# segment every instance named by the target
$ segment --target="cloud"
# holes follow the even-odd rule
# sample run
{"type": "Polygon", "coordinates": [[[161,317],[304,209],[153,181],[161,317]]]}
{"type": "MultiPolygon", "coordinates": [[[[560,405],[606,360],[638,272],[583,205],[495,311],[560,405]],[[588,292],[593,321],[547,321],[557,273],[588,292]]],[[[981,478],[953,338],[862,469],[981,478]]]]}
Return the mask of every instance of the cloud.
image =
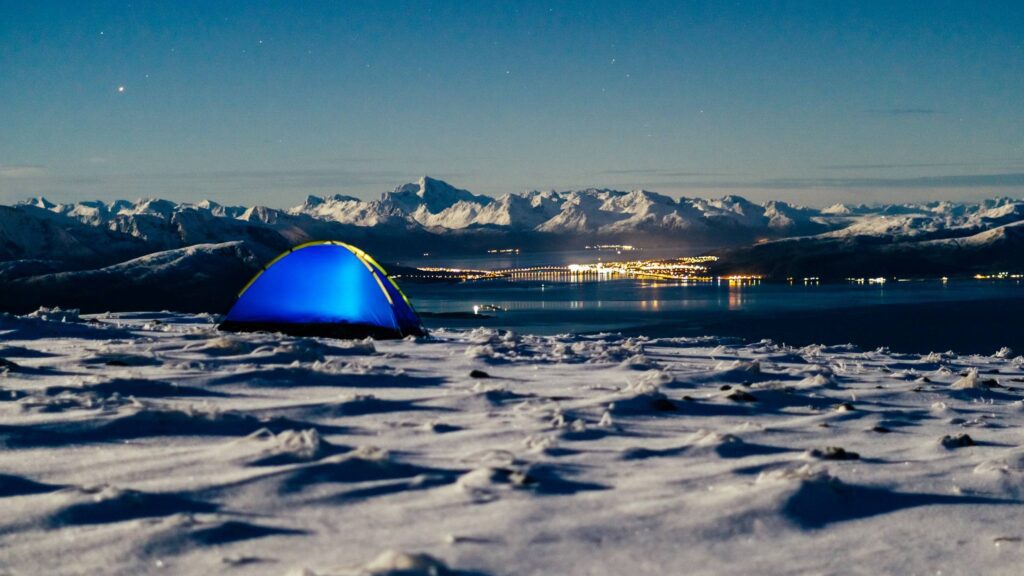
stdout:
{"type": "Polygon", "coordinates": [[[991,163],[936,162],[938,163],[890,163],[868,164],[835,164],[818,166],[822,169],[833,170],[877,170],[915,168],[958,167],[977,167],[981,166],[992,165],[991,163]]]}
{"type": "Polygon", "coordinates": [[[869,114],[895,116],[928,116],[942,113],[934,108],[920,107],[894,107],[892,108],[869,109],[865,111],[869,114]]]}
{"type": "Polygon", "coordinates": [[[38,178],[46,175],[46,171],[42,166],[34,165],[0,165],[0,178],[13,179],[38,178]]]}
{"type": "Polygon", "coordinates": [[[1024,173],[1011,173],[925,176],[919,177],[895,178],[810,178],[765,180],[765,184],[779,188],[796,187],[851,188],[962,188],[987,187],[1024,187],[1024,173]]]}

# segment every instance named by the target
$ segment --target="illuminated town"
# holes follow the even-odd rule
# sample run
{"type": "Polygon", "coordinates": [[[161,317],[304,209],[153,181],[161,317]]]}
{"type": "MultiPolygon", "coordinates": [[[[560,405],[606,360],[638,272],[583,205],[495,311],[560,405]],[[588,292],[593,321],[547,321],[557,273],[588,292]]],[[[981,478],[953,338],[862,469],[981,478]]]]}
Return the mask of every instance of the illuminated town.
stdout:
{"type": "MultiPolygon", "coordinates": [[[[419,267],[412,271],[405,271],[395,277],[424,281],[442,281],[453,282],[502,279],[513,281],[584,282],[623,279],[659,280],[687,284],[727,284],[731,286],[759,285],[766,278],[761,274],[745,274],[714,275],[709,268],[720,259],[715,256],[695,256],[671,259],[658,259],[548,265],[494,269],[478,269],[447,267],[419,267]]],[[[925,280],[924,278],[877,277],[846,277],[845,282],[853,284],[882,286],[889,282],[905,282],[925,280]]],[[[960,278],[979,280],[1011,280],[1019,282],[1024,279],[1024,274],[1005,271],[960,278]]],[[[788,277],[784,280],[789,284],[817,285],[823,282],[822,277],[788,277]]],[[[494,253],[519,253],[518,249],[488,251],[494,253]]],[[[613,248],[631,251],[637,248],[617,245],[613,248]]],[[[943,283],[950,281],[947,275],[940,278],[943,283]]],[[[599,249],[588,245],[587,249],[599,249]]]]}
{"type": "MultiPolygon", "coordinates": [[[[713,276],[709,271],[709,266],[719,260],[714,256],[695,256],[669,259],[639,260],[577,264],[537,266],[489,270],[441,267],[419,267],[416,273],[404,273],[403,277],[411,279],[447,281],[465,281],[491,279],[499,279],[533,281],[563,281],[574,282],[607,280],[628,278],[672,281],[687,284],[703,284],[727,282],[731,285],[745,285],[759,283],[763,277],[756,275],[713,276]]],[[[618,247],[632,251],[632,247],[618,247]]]]}
{"type": "Polygon", "coordinates": [[[1024,279],[1024,274],[1020,273],[1012,273],[1004,271],[991,274],[976,274],[973,279],[982,280],[1017,280],[1024,279]]]}
{"type": "MultiPolygon", "coordinates": [[[[715,275],[710,268],[720,260],[718,256],[704,255],[664,259],[643,259],[618,261],[529,266],[492,269],[476,269],[438,266],[433,267],[421,266],[394,276],[411,280],[453,282],[501,279],[512,281],[569,282],[585,282],[621,279],[655,280],[697,285],[716,284],[734,286],[760,285],[766,276],[758,274],[741,274],[715,275]]],[[[845,282],[850,284],[883,286],[889,282],[910,282],[930,279],[880,276],[846,277],[845,282]]],[[[1024,279],[1024,273],[1002,271],[990,273],[978,273],[971,276],[961,275],[959,279],[987,280],[1010,280],[1019,282],[1024,279]]],[[[624,252],[642,251],[641,247],[617,244],[586,245],[585,250],[624,252]]],[[[825,280],[817,276],[786,277],[785,282],[790,285],[800,284],[810,286],[840,279],[825,280]]],[[[521,254],[520,248],[487,249],[488,254],[521,254]]],[[[949,276],[938,278],[944,284],[949,282],[949,276]]]]}
{"type": "Polygon", "coordinates": [[[623,252],[628,252],[641,250],[643,249],[632,245],[608,244],[599,244],[597,245],[589,245],[585,246],[585,250],[609,251],[613,251],[620,255],[623,252]]]}

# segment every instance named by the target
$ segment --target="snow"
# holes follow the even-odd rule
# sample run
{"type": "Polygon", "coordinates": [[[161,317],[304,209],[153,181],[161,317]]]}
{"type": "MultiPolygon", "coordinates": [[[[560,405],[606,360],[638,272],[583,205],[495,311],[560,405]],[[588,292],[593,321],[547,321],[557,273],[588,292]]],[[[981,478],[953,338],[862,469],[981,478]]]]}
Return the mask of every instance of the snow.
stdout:
{"type": "Polygon", "coordinates": [[[394,191],[383,194],[381,203],[396,205],[408,212],[414,212],[419,208],[424,208],[427,214],[437,214],[460,203],[487,205],[494,200],[488,196],[477,195],[465,190],[457,188],[445,182],[424,176],[418,182],[407,184],[397,187],[394,191]]]}
{"type": "MultiPolygon", "coordinates": [[[[1024,219],[1024,201],[998,197],[973,204],[945,202],[849,207],[839,204],[821,210],[772,201],[756,204],[734,194],[717,199],[673,198],[647,190],[622,191],[593,188],[560,192],[536,191],[505,195],[497,199],[458,188],[424,175],[418,182],[401,185],[372,202],[340,194],[323,197],[309,196],[302,204],[284,211],[263,207],[225,207],[207,200],[193,204],[154,199],[109,202],[89,201],[72,204],[55,204],[43,198],[32,199],[14,208],[65,217],[80,224],[125,232],[153,241],[159,239],[169,247],[174,236],[187,236],[191,226],[203,226],[202,221],[189,224],[176,222],[182,212],[193,212],[192,218],[219,222],[235,220],[277,227],[313,227],[306,218],[367,228],[379,227],[457,229],[491,225],[519,230],[566,233],[593,232],[613,233],[649,229],[679,230],[719,226],[792,235],[801,235],[833,231],[826,237],[873,236],[915,236],[948,229],[958,230],[966,235],[1024,219]]],[[[227,239],[206,239],[210,242],[227,239]]]]}
{"type": "Polygon", "coordinates": [[[3,286],[4,308],[19,311],[57,302],[65,302],[72,296],[72,305],[91,311],[115,309],[142,310],[156,306],[164,306],[179,310],[200,311],[226,309],[233,303],[235,295],[225,290],[211,290],[210,286],[243,286],[262,262],[268,259],[265,255],[257,256],[241,241],[214,244],[196,244],[137,257],[120,263],[95,269],[53,272],[44,269],[42,274],[17,279],[3,286]]]}
{"type": "Polygon", "coordinates": [[[373,342],[218,333],[212,317],[162,313],[79,315],[76,311],[46,310],[27,316],[0,316],[0,568],[9,573],[328,574],[486,574],[1015,573],[1024,553],[1019,517],[1024,489],[1024,360],[1003,349],[990,356],[943,354],[914,355],[844,346],[787,347],[767,341],[749,343],[713,338],[626,338],[615,335],[545,337],[494,330],[437,331],[428,338],[373,342]]]}

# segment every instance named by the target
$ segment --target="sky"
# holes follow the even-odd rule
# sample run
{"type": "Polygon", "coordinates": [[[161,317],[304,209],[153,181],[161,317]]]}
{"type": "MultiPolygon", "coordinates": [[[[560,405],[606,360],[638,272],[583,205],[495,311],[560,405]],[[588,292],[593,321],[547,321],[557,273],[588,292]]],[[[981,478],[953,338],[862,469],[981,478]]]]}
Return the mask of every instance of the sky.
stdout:
{"type": "Polygon", "coordinates": [[[41,195],[55,201],[152,197],[281,207],[299,204],[307,195],[348,194],[368,199],[425,174],[489,196],[532,189],[642,188],[677,196],[742,195],[755,200],[779,199],[811,205],[1024,196],[1024,11],[1018,2],[725,2],[605,2],[598,0],[550,2],[315,2],[0,1],[0,204],[41,195]]]}

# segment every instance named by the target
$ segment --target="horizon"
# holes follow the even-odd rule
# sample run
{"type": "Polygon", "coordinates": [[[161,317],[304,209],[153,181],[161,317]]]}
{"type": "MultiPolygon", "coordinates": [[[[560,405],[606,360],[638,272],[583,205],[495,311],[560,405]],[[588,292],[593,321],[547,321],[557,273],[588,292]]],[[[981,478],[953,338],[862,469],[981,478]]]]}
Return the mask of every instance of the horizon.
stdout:
{"type": "Polygon", "coordinates": [[[55,201],[45,195],[37,195],[6,203],[0,203],[3,206],[16,206],[42,202],[57,205],[72,205],[98,202],[109,206],[119,202],[135,204],[157,201],[167,201],[180,205],[197,205],[208,201],[224,207],[264,207],[280,210],[288,210],[300,207],[310,199],[328,200],[334,197],[353,198],[361,202],[370,202],[381,201],[387,194],[396,192],[403,187],[418,184],[426,179],[441,183],[476,195],[496,199],[509,195],[523,195],[537,193],[569,194],[575,192],[592,191],[621,193],[646,192],[668,197],[677,203],[687,199],[696,200],[722,200],[736,197],[760,205],[772,202],[783,202],[795,207],[804,207],[818,210],[840,205],[851,208],[905,205],[922,205],[932,203],[949,202],[966,205],[976,205],[989,201],[1009,200],[1014,201],[1024,201],[1024,196],[997,195],[961,200],[941,198],[917,201],[899,201],[889,202],[879,201],[854,203],[840,201],[823,204],[806,204],[777,198],[753,199],[741,194],[725,191],[717,196],[687,196],[667,194],[657,190],[637,188],[633,189],[598,188],[541,189],[535,188],[497,194],[482,194],[451,183],[445,180],[427,175],[423,175],[418,179],[400,184],[389,190],[385,190],[372,197],[358,197],[342,193],[324,194],[309,194],[290,204],[227,203],[208,197],[196,199],[176,199],[154,196],[142,196],[105,199],[99,198],[86,198],[63,201],[55,201]]]}
{"type": "Polygon", "coordinates": [[[1024,87],[1024,14],[1011,3],[964,5],[950,2],[737,4],[653,2],[640,7],[575,1],[557,4],[366,3],[167,5],[124,2],[8,4],[0,21],[1,127],[10,137],[0,141],[0,203],[43,195],[58,202],[152,196],[181,201],[199,197],[225,204],[295,205],[308,195],[348,194],[366,200],[426,172],[488,197],[529,189],[646,189],[674,197],[717,197],[733,193],[755,201],[778,200],[804,205],[897,203],[1024,196],[1024,112],[1016,102],[1024,87]]]}

